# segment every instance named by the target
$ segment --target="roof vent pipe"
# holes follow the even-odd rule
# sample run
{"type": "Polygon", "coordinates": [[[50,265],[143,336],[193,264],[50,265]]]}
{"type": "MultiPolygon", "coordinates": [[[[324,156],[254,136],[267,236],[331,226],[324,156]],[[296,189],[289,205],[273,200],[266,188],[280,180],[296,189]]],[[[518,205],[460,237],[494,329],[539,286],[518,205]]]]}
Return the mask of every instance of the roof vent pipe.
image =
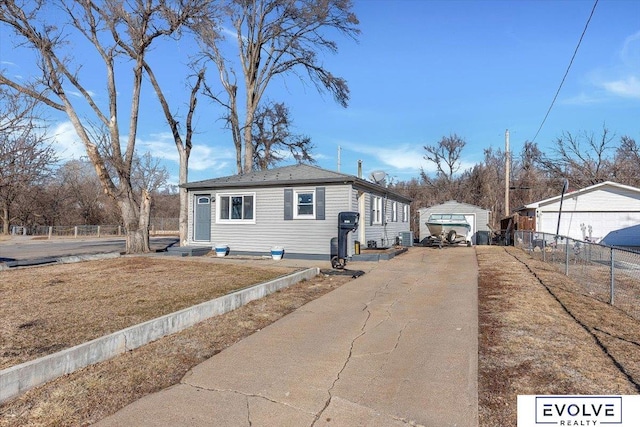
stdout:
{"type": "Polygon", "coordinates": [[[358,160],[358,178],[362,178],[362,160],[358,160]]]}

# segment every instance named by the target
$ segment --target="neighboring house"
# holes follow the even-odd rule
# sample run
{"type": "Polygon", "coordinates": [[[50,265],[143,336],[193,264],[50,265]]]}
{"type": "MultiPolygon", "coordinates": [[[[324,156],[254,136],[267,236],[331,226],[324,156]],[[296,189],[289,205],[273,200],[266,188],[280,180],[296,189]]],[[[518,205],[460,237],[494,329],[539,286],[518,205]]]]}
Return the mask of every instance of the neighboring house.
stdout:
{"type": "Polygon", "coordinates": [[[518,214],[535,218],[535,231],[554,234],[558,231],[559,235],[581,240],[589,239],[593,241],[598,241],[615,231],[626,229],[631,231],[635,230],[634,226],[640,224],[640,189],[608,181],[566,193],[562,201],[562,211],[560,212],[561,195],[534,203],[526,205],[518,210],[518,214]],[[558,220],[560,216],[560,222],[558,230],[558,220]]]}
{"type": "Polygon", "coordinates": [[[354,253],[354,241],[360,241],[362,249],[367,247],[367,242],[374,242],[379,247],[388,247],[395,244],[400,233],[409,232],[411,200],[384,187],[357,177],[306,165],[297,165],[218,178],[185,184],[189,199],[188,234],[187,245],[204,246],[219,244],[229,245],[230,254],[253,255],[268,255],[272,246],[283,247],[287,257],[315,259],[330,259],[331,239],[338,236],[338,212],[353,211],[360,213],[359,229],[349,234],[348,255],[354,253]]]}
{"type": "Polygon", "coordinates": [[[418,209],[420,221],[420,237],[421,241],[429,237],[430,233],[426,225],[427,220],[431,214],[463,214],[471,226],[472,236],[472,244],[480,244],[478,243],[488,244],[489,232],[490,230],[489,225],[491,222],[491,211],[470,204],[458,202],[453,200],[426,208],[418,209]],[[482,241],[483,239],[479,237],[482,236],[488,241],[482,241]]]}

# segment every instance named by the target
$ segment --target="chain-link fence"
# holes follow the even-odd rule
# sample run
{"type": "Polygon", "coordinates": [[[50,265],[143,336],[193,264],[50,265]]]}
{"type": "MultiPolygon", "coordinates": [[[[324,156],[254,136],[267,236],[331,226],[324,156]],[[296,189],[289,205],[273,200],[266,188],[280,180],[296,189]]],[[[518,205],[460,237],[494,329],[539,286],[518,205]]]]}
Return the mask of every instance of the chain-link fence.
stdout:
{"type": "Polygon", "coordinates": [[[530,253],[533,257],[554,265],[580,285],[580,290],[583,294],[614,305],[633,317],[640,320],[640,252],[628,249],[610,247],[590,242],[576,240],[551,234],[529,231],[516,231],[514,238],[514,245],[530,253]]]}
{"type": "MultiPolygon", "coordinates": [[[[119,225],[74,225],[70,226],[33,226],[29,227],[17,226],[11,226],[11,234],[18,235],[23,235],[38,236],[50,238],[59,237],[69,237],[73,238],[84,237],[98,237],[121,236],[125,236],[125,230],[123,226],[119,225]]],[[[149,225],[150,234],[155,235],[176,235],[179,233],[178,218],[152,218],[149,225]]]]}

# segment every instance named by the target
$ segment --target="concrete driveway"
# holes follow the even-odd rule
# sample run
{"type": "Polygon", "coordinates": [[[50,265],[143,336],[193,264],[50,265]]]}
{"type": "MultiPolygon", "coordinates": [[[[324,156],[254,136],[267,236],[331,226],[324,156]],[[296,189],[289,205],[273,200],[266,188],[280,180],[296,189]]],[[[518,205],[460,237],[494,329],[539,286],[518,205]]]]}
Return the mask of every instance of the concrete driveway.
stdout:
{"type": "MultiPolygon", "coordinates": [[[[477,393],[477,266],[474,248],[465,247],[438,249],[416,247],[389,261],[366,265],[367,274],[308,304],[264,329],[237,343],[193,369],[178,385],[141,399],[100,422],[98,426],[319,426],[476,426],[478,422],[477,393]]],[[[357,270],[357,262],[347,266],[357,270]]]]}

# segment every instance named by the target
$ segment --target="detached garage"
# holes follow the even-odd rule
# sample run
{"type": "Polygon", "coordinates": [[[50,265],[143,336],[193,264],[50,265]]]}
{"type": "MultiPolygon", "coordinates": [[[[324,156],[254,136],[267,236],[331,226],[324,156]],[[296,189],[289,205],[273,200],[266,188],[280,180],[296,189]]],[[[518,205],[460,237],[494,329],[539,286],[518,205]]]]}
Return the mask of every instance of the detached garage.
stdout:
{"type": "Polygon", "coordinates": [[[491,219],[491,215],[490,211],[470,204],[458,202],[453,200],[426,208],[418,209],[420,221],[420,240],[422,241],[430,236],[426,223],[431,214],[463,214],[471,226],[472,236],[472,244],[488,244],[488,241],[484,243],[482,236],[488,239],[490,229],[488,225],[491,219]]]}
{"type": "Polygon", "coordinates": [[[578,190],[566,193],[562,203],[562,213],[560,207],[561,195],[527,205],[518,210],[519,214],[535,218],[536,231],[555,234],[558,227],[558,219],[560,214],[559,234],[573,239],[599,241],[613,232],[619,230],[635,230],[634,226],[640,225],[640,189],[608,181],[578,190]]]}

